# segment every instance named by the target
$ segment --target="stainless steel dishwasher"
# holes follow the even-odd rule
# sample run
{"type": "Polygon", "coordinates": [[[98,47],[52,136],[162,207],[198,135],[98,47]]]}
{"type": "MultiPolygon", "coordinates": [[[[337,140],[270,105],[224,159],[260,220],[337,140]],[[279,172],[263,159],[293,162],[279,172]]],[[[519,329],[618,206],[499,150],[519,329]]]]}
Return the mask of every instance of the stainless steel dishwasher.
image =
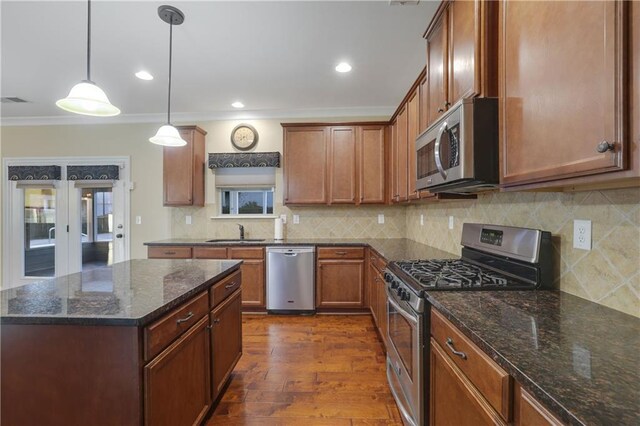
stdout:
{"type": "Polygon", "coordinates": [[[315,247],[293,247],[279,246],[279,247],[266,247],[267,259],[266,273],[267,301],[267,311],[271,313],[312,313],[315,309],[315,282],[314,277],[315,247]]]}

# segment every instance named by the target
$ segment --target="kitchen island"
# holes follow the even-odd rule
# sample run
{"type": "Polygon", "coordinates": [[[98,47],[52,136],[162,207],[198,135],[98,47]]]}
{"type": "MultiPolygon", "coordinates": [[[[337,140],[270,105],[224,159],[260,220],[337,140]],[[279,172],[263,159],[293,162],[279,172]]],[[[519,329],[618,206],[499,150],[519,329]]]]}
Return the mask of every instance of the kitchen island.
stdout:
{"type": "Polygon", "coordinates": [[[222,390],[242,352],[240,301],[240,262],[231,260],[132,260],[97,269],[0,291],[1,349],[0,369],[1,417],[3,424],[93,425],[194,424],[204,419],[222,390]]]}

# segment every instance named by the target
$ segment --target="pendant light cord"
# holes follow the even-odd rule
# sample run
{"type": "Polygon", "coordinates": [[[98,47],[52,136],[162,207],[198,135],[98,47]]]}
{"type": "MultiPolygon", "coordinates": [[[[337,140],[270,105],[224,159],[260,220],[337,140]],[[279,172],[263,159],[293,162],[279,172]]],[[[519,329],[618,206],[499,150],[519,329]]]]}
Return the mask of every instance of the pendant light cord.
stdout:
{"type": "Polygon", "coordinates": [[[90,72],[91,52],[91,0],[88,0],[88,17],[87,21],[88,25],[87,26],[87,81],[91,82],[90,72]]]}
{"type": "Polygon", "coordinates": [[[168,93],[167,124],[171,124],[170,117],[171,94],[172,69],[172,36],[173,22],[171,19],[170,26],[170,34],[169,57],[169,74],[168,93]]]}

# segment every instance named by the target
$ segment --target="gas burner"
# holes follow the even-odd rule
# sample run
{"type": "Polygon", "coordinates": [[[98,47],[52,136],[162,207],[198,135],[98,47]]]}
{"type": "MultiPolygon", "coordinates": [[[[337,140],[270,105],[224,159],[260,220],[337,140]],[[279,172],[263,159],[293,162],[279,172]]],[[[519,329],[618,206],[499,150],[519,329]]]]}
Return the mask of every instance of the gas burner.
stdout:
{"type": "Polygon", "coordinates": [[[396,262],[401,270],[413,278],[423,287],[433,289],[456,289],[501,288],[519,284],[501,274],[460,259],[446,259],[444,260],[422,260],[404,261],[396,262]]]}

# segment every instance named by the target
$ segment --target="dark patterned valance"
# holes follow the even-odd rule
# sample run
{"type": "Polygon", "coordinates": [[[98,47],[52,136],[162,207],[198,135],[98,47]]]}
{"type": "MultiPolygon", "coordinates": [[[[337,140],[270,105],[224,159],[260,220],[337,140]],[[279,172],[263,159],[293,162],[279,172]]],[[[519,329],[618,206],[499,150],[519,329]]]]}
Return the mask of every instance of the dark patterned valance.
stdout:
{"type": "Polygon", "coordinates": [[[32,180],[61,180],[61,167],[53,165],[49,166],[36,165],[32,166],[8,166],[8,179],[13,181],[32,180]]]}
{"type": "Polygon", "coordinates": [[[209,153],[209,169],[221,168],[244,167],[280,167],[280,152],[262,152],[260,153],[209,153]]]}
{"type": "Polygon", "coordinates": [[[67,166],[67,179],[72,181],[79,180],[119,180],[119,166],[115,165],[84,165],[82,166],[67,166]]]}

